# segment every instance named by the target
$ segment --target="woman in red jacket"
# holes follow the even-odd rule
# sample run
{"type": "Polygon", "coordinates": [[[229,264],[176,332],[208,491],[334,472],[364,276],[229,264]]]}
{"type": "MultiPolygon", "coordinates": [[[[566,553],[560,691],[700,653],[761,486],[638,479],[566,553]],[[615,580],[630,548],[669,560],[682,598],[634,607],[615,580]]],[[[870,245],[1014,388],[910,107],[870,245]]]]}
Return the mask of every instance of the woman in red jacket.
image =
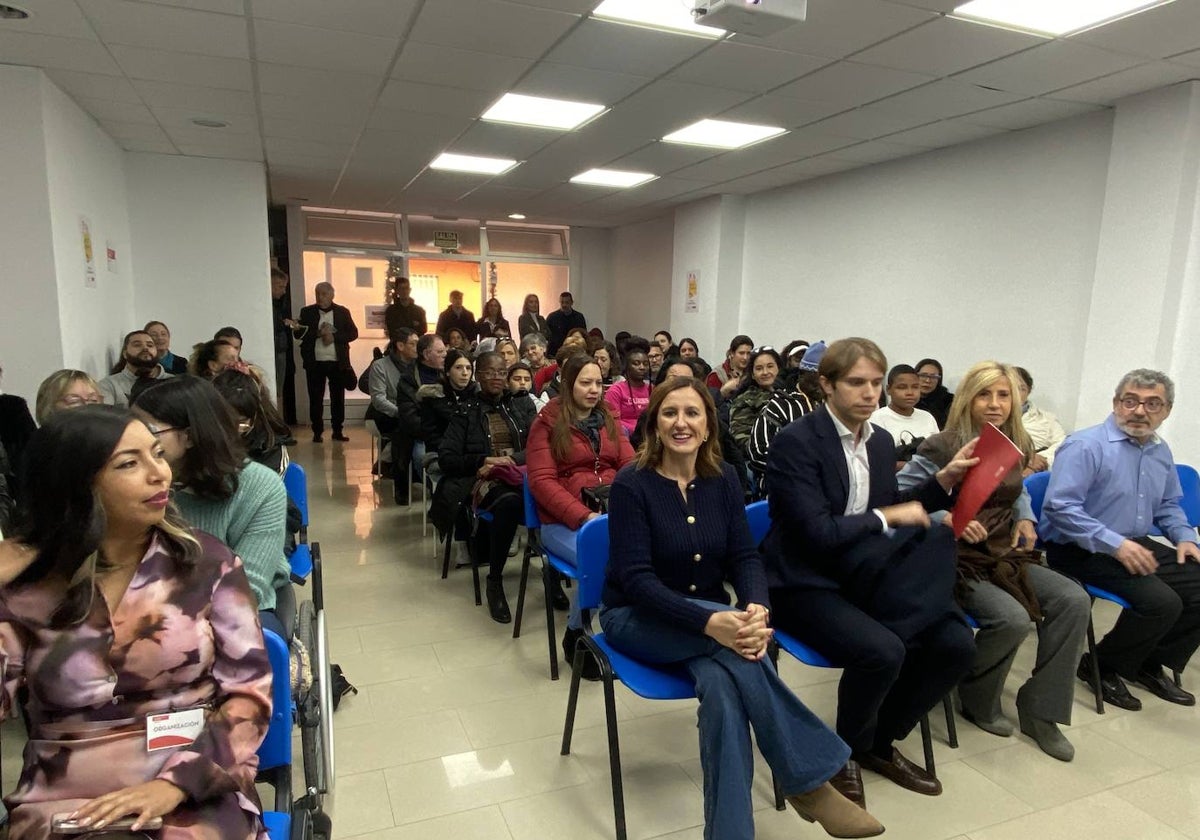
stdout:
{"type": "MultiPolygon", "coordinates": [[[[529,484],[542,522],[541,535],[543,545],[557,556],[573,561],[576,553],[576,533],[586,521],[599,515],[582,503],[581,490],[611,484],[618,470],[636,457],[632,447],[602,397],[603,388],[600,367],[589,355],[575,355],[565,361],[561,373],[562,384],[560,395],[547,404],[531,427],[526,449],[529,484]]],[[[571,664],[576,643],[583,632],[583,621],[573,598],[562,648],[566,661],[571,664]]],[[[596,666],[589,659],[589,669],[596,666]]]]}

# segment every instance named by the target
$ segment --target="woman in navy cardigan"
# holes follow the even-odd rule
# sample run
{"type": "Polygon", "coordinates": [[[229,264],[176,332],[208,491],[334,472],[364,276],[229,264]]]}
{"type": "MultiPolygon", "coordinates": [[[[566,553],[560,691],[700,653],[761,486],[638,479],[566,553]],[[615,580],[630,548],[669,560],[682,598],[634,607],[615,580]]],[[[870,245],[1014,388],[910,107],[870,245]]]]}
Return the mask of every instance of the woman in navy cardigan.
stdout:
{"type": "Polygon", "coordinates": [[[753,765],[750,728],[790,803],[805,820],[818,822],[834,837],[869,837],[883,832],[882,824],[837,792],[828,782],[845,764],[850,749],[789,691],[765,656],[771,634],[765,572],[750,535],[740,483],[732,468],[721,462],[715,406],[700,381],[677,376],[656,388],[647,411],[646,438],[637,462],[622,469],[612,487],[609,506],[611,550],[600,621],[612,646],[648,664],[680,664],[693,677],[700,702],[698,715],[704,783],[706,840],[751,840],[754,836],[751,788],[753,765]],[[723,584],[728,580],[737,592],[738,605],[731,607],[723,584]]]}

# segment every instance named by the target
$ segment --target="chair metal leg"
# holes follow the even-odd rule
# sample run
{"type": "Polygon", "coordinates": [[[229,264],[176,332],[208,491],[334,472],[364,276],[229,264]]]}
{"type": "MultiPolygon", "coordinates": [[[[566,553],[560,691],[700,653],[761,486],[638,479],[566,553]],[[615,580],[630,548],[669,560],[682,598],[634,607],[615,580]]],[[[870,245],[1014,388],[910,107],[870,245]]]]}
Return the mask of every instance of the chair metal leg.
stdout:
{"type": "Polygon", "coordinates": [[[1100,677],[1100,673],[1096,649],[1094,625],[1090,615],[1087,631],[1087,640],[1088,652],[1091,665],[1091,686],[1094,694],[1095,704],[1097,714],[1105,714],[1100,677]]]}
{"type": "Polygon", "coordinates": [[[527,543],[523,556],[516,611],[514,619],[513,639],[519,638],[521,626],[532,552],[529,543],[527,543]]]}
{"type": "Polygon", "coordinates": [[[475,601],[476,606],[480,606],[482,603],[481,585],[479,571],[479,563],[472,558],[471,567],[472,571],[475,601]]]}
{"type": "Polygon", "coordinates": [[[453,525],[446,533],[441,576],[443,580],[447,578],[449,569],[454,533],[453,525]]]}
{"type": "Polygon", "coordinates": [[[922,716],[920,723],[920,727],[925,763],[925,770],[936,779],[936,769],[931,732],[928,714],[922,716]]]}
{"type": "MultiPolygon", "coordinates": [[[[582,668],[582,657],[581,648],[577,648],[573,662],[564,731],[560,755],[566,755],[570,753],[582,668]]],[[[604,662],[601,669],[607,671],[607,679],[612,680],[611,668],[607,668],[608,663],[604,662]]]]}
{"type": "MultiPolygon", "coordinates": [[[[627,836],[626,821],[623,794],[623,784],[615,702],[614,682],[611,670],[604,680],[604,689],[610,763],[610,774],[612,785],[616,840],[626,840],[627,836]]],[[[578,646],[576,652],[572,678],[575,682],[582,670],[584,647],[578,646]]]]}
{"type": "MultiPolygon", "coordinates": [[[[542,566],[542,577],[546,618],[551,680],[559,680],[558,654],[556,647],[556,630],[553,606],[550,594],[553,583],[551,578],[556,573],[544,556],[542,566]]],[[[579,650],[578,644],[576,650],[579,650]]]]}
{"type": "Polygon", "coordinates": [[[956,722],[951,694],[949,691],[943,699],[943,706],[947,728],[947,737],[948,745],[952,748],[958,748],[959,744],[957,736],[956,722]]]}

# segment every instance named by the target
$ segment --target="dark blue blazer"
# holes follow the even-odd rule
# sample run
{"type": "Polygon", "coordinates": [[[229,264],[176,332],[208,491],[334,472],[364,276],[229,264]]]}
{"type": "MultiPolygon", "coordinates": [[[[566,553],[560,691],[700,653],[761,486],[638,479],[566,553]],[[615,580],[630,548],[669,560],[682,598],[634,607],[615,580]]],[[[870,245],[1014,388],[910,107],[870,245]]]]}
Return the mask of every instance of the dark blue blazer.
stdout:
{"type": "Polygon", "coordinates": [[[842,444],[827,408],[823,406],[782,429],[773,440],[767,458],[765,479],[772,525],[761,547],[770,586],[838,589],[855,576],[859,566],[886,562],[897,542],[882,536],[883,524],[873,509],[912,500],[918,501],[928,510],[949,509],[949,497],[935,478],[904,492],[897,488],[894,440],[886,430],[876,425],[866,447],[870,469],[870,490],[867,512],[856,515],[844,515],[849,496],[849,473],[842,444]]]}

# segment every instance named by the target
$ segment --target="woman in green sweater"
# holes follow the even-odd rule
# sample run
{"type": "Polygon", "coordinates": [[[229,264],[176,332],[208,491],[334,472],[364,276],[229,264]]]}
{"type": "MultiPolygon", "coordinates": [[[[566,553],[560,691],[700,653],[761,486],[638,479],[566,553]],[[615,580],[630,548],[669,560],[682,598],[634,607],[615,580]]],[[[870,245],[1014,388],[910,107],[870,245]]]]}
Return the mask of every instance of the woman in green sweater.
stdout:
{"type": "Polygon", "coordinates": [[[240,557],[259,606],[262,624],[287,638],[282,625],[275,614],[278,589],[289,587],[289,567],[284,553],[287,495],[279,474],[246,458],[245,446],[238,433],[236,416],[211,383],[196,377],[181,377],[164,381],[142,392],[136,399],[132,410],[148,425],[162,447],[175,478],[173,500],[189,524],[218,538],[240,557]]]}

